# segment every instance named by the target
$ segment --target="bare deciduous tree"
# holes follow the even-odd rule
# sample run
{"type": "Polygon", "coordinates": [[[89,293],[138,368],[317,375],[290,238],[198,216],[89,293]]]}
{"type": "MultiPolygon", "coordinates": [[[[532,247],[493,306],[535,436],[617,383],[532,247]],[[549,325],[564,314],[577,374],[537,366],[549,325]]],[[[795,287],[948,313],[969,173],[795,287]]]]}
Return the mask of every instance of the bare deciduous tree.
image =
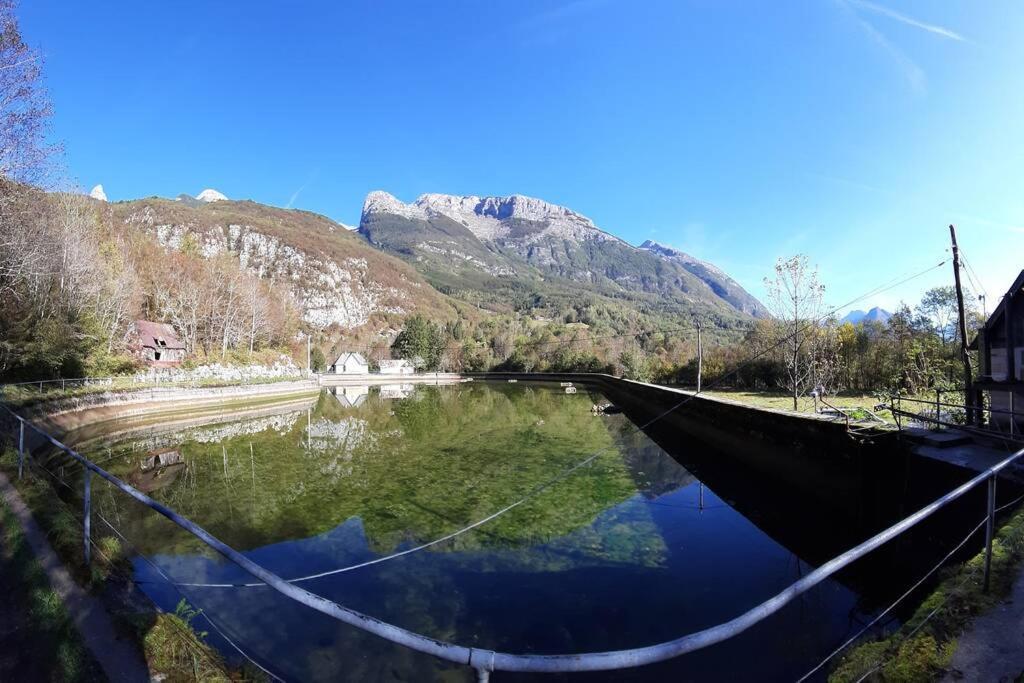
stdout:
{"type": "Polygon", "coordinates": [[[38,185],[47,176],[48,160],[56,148],[46,141],[47,128],[52,112],[52,105],[42,84],[41,55],[26,44],[22,39],[14,10],[14,0],[0,0],[0,177],[19,183],[38,185]]]}
{"type": "Polygon", "coordinates": [[[787,259],[778,259],[775,268],[775,277],[764,279],[768,294],[768,304],[774,316],[780,322],[787,374],[786,389],[791,393],[793,400],[793,409],[798,410],[798,398],[814,380],[814,367],[810,357],[810,344],[818,333],[817,327],[822,311],[824,287],[819,281],[817,268],[810,267],[806,256],[801,254],[787,259]]]}

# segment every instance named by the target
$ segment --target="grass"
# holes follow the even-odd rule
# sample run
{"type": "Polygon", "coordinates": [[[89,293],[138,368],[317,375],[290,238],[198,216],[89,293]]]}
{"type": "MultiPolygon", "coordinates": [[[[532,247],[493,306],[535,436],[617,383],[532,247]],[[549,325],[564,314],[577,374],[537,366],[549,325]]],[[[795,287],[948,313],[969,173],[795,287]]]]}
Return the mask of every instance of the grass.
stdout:
{"type": "Polygon", "coordinates": [[[0,658],[0,680],[87,681],[105,680],[101,670],[84,646],[59,596],[50,588],[48,580],[27,542],[20,524],[5,505],[0,504],[0,571],[4,578],[4,596],[0,601],[0,622],[4,627],[4,646],[0,658]]]}
{"type": "MultiPolygon", "coordinates": [[[[4,571],[4,591],[9,595],[27,594],[31,596],[31,608],[19,611],[29,615],[31,630],[24,631],[32,642],[52,644],[54,651],[40,660],[54,662],[53,675],[27,675],[20,668],[4,676],[4,656],[0,653],[0,680],[35,680],[80,681],[104,680],[99,668],[82,645],[58,595],[48,588],[47,579],[24,541],[19,523],[2,507],[0,514],[3,537],[0,561],[15,552],[15,572],[4,571]]],[[[262,680],[262,676],[245,669],[237,671],[229,669],[218,653],[205,642],[206,633],[196,633],[191,624],[198,612],[182,600],[174,613],[117,614],[126,632],[138,634],[138,643],[153,676],[161,675],[170,683],[190,681],[239,681],[262,680]]],[[[120,541],[114,537],[99,536],[94,524],[93,533],[96,542],[90,567],[84,565],[81,522],[57,496],[51,486],[27,470],[24,479],[15,482],[19,493],[56,552],[74,578],[86,588],[99,591],[111,580],[121,580],[131,574],[130,562],[120,541]]],[[[10,448],[0,453],[0,465],[10,476],[16,455],[10,448]]],[[[6,641],[2,653],[20,651],[8,647],[6,641]]],[[[23,667],[23,658],[18,656],[17,665],[23,667]]]]}
{"type": "MultiPolygon", "coordinates": [[[[792,396],[780,391],[747,391],[719,389],[705,391],[701,393],[714,397],[724,398],[749,404],[758,407],[789,411],[793,410],[792,396]]],[[[840,395],[827,397],[827,402],[838,408],[850,409],[863,408],[871,409],[877,415],[888,422],[893,423],[891,415],[887,409],[874,411],[874,407],[880,402],[876,395],[868,393],[845,393],[840,395]]],[[[814,413],[815,405],[813,398],[809,397],[801,397],[798,401],[798,413],[814,413]]],[[[819,407],[825,407],[819,402],[819,407]]]]}
{"type": "Polygon", "coordinates": [[[144,651],[151,670],[161,672],[169,683],[196,681],[206,682],[240,680],[238,676],[228,675],[226,666],[218,654],[204,642],[206,632],[196,632],[191,623],[199,613],[182,599],[178,604],[174,613],[164,613],[157,615],[156,619],[143,633],[144,651]]]}
{"type": "Polygon", "coordinates": [[[983,591],[984,551],[959,567],[947,570],[946,576],[899,629],[885,638],[864,642],[850,650],[840,661],[829,677],[830,683],[844,683],[857,681],[867,674],[869,681],[895,681],[911,683],[935,680],[946,668],[956,649],[957,639],[975,617],[999,604],[1010,592],[1024,558],[1024,510],[1020,510],[999,531],[993,543],[990,592],[983,591]]]}

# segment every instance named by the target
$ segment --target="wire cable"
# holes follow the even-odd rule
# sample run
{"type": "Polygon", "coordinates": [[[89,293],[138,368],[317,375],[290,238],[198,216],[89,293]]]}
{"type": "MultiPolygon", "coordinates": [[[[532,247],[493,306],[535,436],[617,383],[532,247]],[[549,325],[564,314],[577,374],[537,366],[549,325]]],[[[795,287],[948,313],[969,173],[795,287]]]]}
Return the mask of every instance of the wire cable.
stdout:
{"type": "MultiPolygon", "coordinates": [[[[137,547],[101,513],[97,511],[96,516],[125,544],[139,557],[172,587],[179,596],[194,605],[199,605],[196,601],[189,598],[185,593],[180,590],[181,585],[172,580],[162,569],[137,547]]],[[[220,636],[234,648],[239,654],[274,680],[284,681],[284,678],[268,670],[249,655],[229,637],[225,634],[223,629],[218,625],[206,610],[202,610],[201,614],[220,636]]],[[[129,581],[136,584],[148,583],[128,577],[129,581]]]]}
{"type": "MultiPolygon", "coordinates": [[[[944,265],[946,260],[935,265],[905,278],[896,278],[852,300],[830,310],[824,315],[809,321],[792,333],[740,363],[737,367],[711,383],[700,391],[689,394],[682,400],[655,417],[641,425],[632,425],[630,435],[643,431],[695,398],[699,394],[718,385],[751,363],[807,330],[834,316],[836,312],[862,299],[901,285],[944,265]]],[[[608,446],[536,488],[526,496],[486,517],[443,537],[403,551],[369,561],[307,576],[285,579],[290,583],[306,581],[342,573],[392,560],[437,545],[442,542],[456,537],[501,516],[547,488],[556,481],[590,463],[600,455],[614,446],[608,446]]],[[[187,585],[194,587],[234,588],[262,586],[261,582],[235,584],[192,583],[187,585]]]]}
{"type": "MultiPolygon", "coordinates": [[[[802,332],[816,325],[835,314],[840,307],[832,310],[825,316],[810,320],[806,324],[799,327],[790,335],[784,337],[774,344],[754,355],[708,386],[716,386],[726,378],[731,376],[756,359],[774,350],[802,332]]],[[[878,288],[843,305],[844,308],[862,298],[886,291],[942,266],[946,262],[944,261],[936,265],[896,282],[878,288]]],[[[689,394],[682,400],[656,417],[648,421],[644,425],[634,426],[633,432],[644,430],[648,427],[698,396],[702,392],[698,391],[689,394]]],[[[606,449],[602,449],[566,472],[562,476],[566,475],[592,461],[606,449]]],[[[62,447],[67,448],[58,442],[34,425],[28,423],[34,430],[43,435],[49,440],[62,447]]],[[[504,513],[500,511],[489,517],[493,519],[504,513]]],[[[113,529],[113,525],[102,518],[107,525],[113,529]]],[[[148,557],[142,556],[147,562],[151,562],[148,557]]]]}
{"type": "Polygon", "coordinates": [[[987,522],[987,517],[969,532],[967,536],[916,582],[893,602],[856,633],[831,652],[817,665],[800,678],[797,683],[801,683],[818,671],[834,657],[859,638],[893,610],[902,601],[916,590],[970,540],[987,522]]]}
{"type": "MultiPolygon", "coordinates": [[[[937,606],[922,619],[920,623],[916,626],[903,638],[901,642],[905,643],[911,638],[925,625],[929,622],[932,617],[945,607],[949,599],[955,591],[948,591],[941,603],[937,606]]],[[[856,683],[861,683],[874,673],[880,669],[885,663],[884,659],[876,663],[876,664],[857,679],[856,683]]],[[[974,568],[957,586],[957,590],[963,587],[977,575],[978,569],[974,568]]]]}

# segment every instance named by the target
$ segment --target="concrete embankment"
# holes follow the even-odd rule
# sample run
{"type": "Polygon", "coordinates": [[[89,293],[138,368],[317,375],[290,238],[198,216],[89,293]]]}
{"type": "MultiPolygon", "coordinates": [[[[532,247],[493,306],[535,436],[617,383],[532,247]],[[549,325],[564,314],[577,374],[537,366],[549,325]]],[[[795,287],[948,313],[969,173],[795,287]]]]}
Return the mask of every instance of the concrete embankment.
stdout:
{"type": "Polygon", "coordinates": [[[465,381],[461,375],[449,373],[422,373],[411,375],[345,375],[323,374],[309,379],[213,387],[181,387],[169,386],[123,391],[113,391],[41,401],[18,411],[40,425],[59,434],[109,421],[133,418],[166,417],[185,414],[198,419],[204,415],[266,404],[312,397],[323,387],[344,386],[380,386],[406,384],[448,384],[465,381]]]}
{"type": "Polygon", "coordinates": [[[699,394],[687,390],[635,381],[602,374],[544,373],[482,373],[470,376],[483,379],[564,382],[597,388],[615,404],[636,414],[642,420],[645,416],[650,419],[664,415],[661,420],[685,420],[689,429],[701,437],[709,437],[716,441],[726,438],[734,440],[731,446],[749,446],[751,440],[801,450],[832,446],[847,449],[851,444],[844,422],[829,417],[764,408],[726,399],[699,394]]]}
{"type": "Polygon", "coordinates": [[[763,481],[792,486],[792,490],[798,491],[809,510],[816,504],[849,509],[866,496],[878,496],[872,481],[878,478],[865,476],[875,467],[891,467],[902,461],[892,444],[890,434],[879,433],[877,443],[861,443],[849,437],[845,423],[828,417],[762,408],[721,398],[695,394],[691,391],[623,379],[608,375],[531,373],[489,373],[473,376],[479,379],[560,382],[571,382],[577,386],[593,388],[622,410],[653,439],[669,452],[678,452],[710,446],[719,454],[713,461],[703,457],[693,464],[709,468],[740,465],[752,477],[763,477],[763,481]]]}
{"type": "Polygon", "coordinates": [[[440,385],[460,382],[465,380],[465,376],[454,373],[428,373],[406,374],[340,374],[326,373],[317,376],[321,386],[369,386],[407,384],[436,384],[440,385]]]}
{"type": "Polygon", "coordinates": [[[275,402],[301,396],[315,395],[321,388],[315,379],[256,384],[212,387],[157,387],[134,391],[97,393],[85,396],[64,398],[34,404],[21,412],[39,425],[56,432],[67,432],[78,427],[114,420],[143,416],[167,415],[186,412],[195,413],[214,411],[265,402],[275,402]]]}

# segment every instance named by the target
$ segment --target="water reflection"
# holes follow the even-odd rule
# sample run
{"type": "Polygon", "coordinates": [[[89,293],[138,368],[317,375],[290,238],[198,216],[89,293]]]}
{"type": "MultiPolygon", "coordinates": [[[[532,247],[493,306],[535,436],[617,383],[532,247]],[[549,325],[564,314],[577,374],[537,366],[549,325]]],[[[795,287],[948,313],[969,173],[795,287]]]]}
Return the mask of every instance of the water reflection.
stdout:
{"type": "MultiPolygon", "coordinates": [[[[231,420],[133,434],[118,426],[113,437],[90,440],[91,454],[120,476],[135,477],[151,494],[286,579],[325,574],[302,582],[303,587],[376,617],[425,634],[474,646],[522,652],[566,652],[634,647],[662,641],[727,620],[783,588],[809,569],[800,550],[782,545],[720,497],[621,414],[594,416],[590,408],[605,397],[581,388],[575,395],[550,386],[472,383],[447,387],[403,386],[333,388],[307,407],[231,420]],[[506,513],[463,534],[458,531],[507,507],[506,513]]],[[[288,677],[302,680],[431,679],[463,674],[294,605],[266,588],[191,588],[187,598],[213,615],[238,643],[288,677]]],[[[865,619],[858,593],[832,581],[780,616],[771,630],[665,666],[658,676],[731,671],[735,676],[790,677],[851,630],[851,619],[865,619]]],[[[205,550],[196,540],[149,511],[126,508],[123,499],[100,486],[96,504],[143,553],[134,568],[147,593],[168,609],[181,597],[166,586],[149,561],[181,583],[242,584],[251,578],[205,550]]],[[[609,677],[643,679],[651,669],[609,677]]]]}
{"type": "Polygon", "coordinates": [[[171,448],[165,448],[149,452],[141,461],[137,469],[129,474],[128,481],[131,485],[143,492],[149,494],[174,482],[177,477],[186,467],[184,459],[179,450],[171,448]]]}
{"type": "Polygon", "coordinates": [[[345,408],[357,407],[363,404],[366,400],[369,394],[369,386],[340,386],[327,389],[338,401],[345,408]]]}

